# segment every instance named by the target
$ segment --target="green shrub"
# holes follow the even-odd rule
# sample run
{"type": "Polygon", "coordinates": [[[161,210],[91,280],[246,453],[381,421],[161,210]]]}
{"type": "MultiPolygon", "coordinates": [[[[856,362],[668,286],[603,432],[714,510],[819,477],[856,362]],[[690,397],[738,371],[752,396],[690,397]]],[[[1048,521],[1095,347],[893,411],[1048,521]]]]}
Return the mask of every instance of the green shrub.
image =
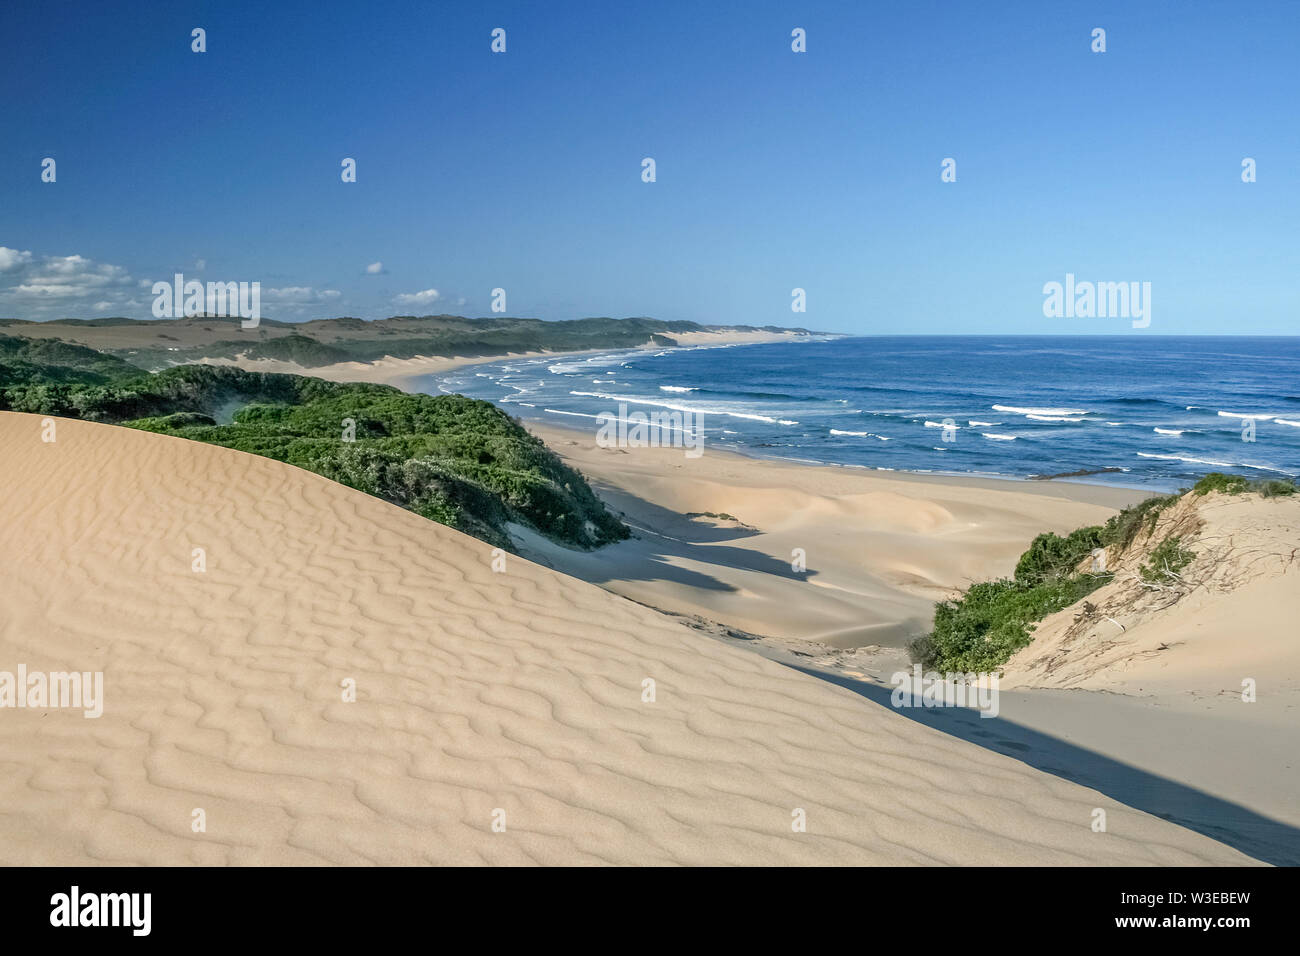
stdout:
{"type": "Polygon", "coordinates": [[[1148,562],[1140,567],[1139,572],[1143,580],[1154,583],[1166,583],[1175,579],[1177,574],[1183,570],[1195,557],[1194,552],[1182,547],[1180,537],[1171,535],[1165,538],[1153,549],[1148,558],[1148,562]]]}
{"type": "Polygon", "coordinates": [[[209,416],[194,412],[178,412],[172,414],[158,417],[137,419],[123,424],[129,427],[161,433],[192,426],[216,426],[215,420],[209,416]]]}
{"type": "Polygon", "coordinates": [[[1247,477],[1220,473],[1208,473],[1193,486],[1193,492],[1199,496],[1212,492],[1219,492],[1231,495],[1235,495],[1249,490],[1250,483],[1247,477]]]}
{"type": "Polygon", "coordinates": [[[915,659],[924,666],[942,671],[991,672],[1002,666],[1018,650],[1028,645],[1036,622],[1086,596],[1110,579],[1104,575],[1079,575],[1031,585],[1007,579],[974,584],[960,599],[936,604],[933,633],[912,642],[911,649],[915,659]]]}
{"type": "Polygon", "coordinates": [[[1293,480],[1272,479],[1261,481],[1255,489],[1264,497],[1281,497],[1294,495],[1297,491],[1297,487],[1293,480]]]}
{"type": "MultiPolygon", "coordinates": [[[[912,640],[907,647],[913,660],[932,670],[988,673],[1002,666],[1013,654],[1031,642],[1033,629],[1045,616],[1062,610],[1113,579],[1113,574],[1093,574],[1078,568],[1097,547],[1129,548],[1142,531],[1152,534],[1162,511],[1180,500],[1181,494],[1152,496],[1112,516],[1103,527],[1083,527],[1063,537],[1051,532],[1038,535],[1017,562],[1013,579],[976,583],[958,599],[936,604],[933,631],[912,640]]],[[[1195,553],[1183,546],[1180,537],[1168,534],[1153,550],[1138,572],[1143,580],[1156,584],[1172,582],[1195,559],[1195,553]]],[[[1241,477],[1215,473],[1205,476],[1192,490],[1201,495],[1215,490],[1230,494],[1252,491],[1267,497],[1295,495],[1296,483],[1277,479],[1253,482],[1241,477]]]]}
{"type": "Polygon", "coordinates": [[[1293,479],[1268,479],[1252,480],[1242,476],[1217,473],[1210,473],[1196,483],[1192,490],[1199,495],[1204,495],[1213,491],[1234,495],[1249,492],[1257,493],[1264,497],[1275,497],[1295,495],[1297,488],[1293,479]]]}
{"type": "Polygon", "coordinates": [[[1102,546],[1124,550],[1130,546],[1144,526],[1149,535],[1153,530],[1162,511],[1179,500],[1180,494],[1170,494],[1150,497],[1121,511],[1110,518],[1101,530],[1100,537],[1102,546]]]}
{"type": "Polygon", "coordinates": [[[1019,559],[1014,572],[1015,581],[1022,583],[1033,584],[1075,574],[1079,564],[1096,549],[1102,546],[1102,528],[1097,526],[1078,529],[1064,538],[1050,532],[1041,534],[1035,538],[1030,547],[1019,559]]]}
{"type": "Polygon", "coordinates": [[[113,385],[66,382],[0,387],[0,408],[123,424],[241,450],[298,466],[465,531],[501,547],[509,547],[508,523],[522,523],[563,544],[591,548],[628,537],[628,529],[604,507],[580,474],[560,461],[544,444],[493,404],[454,395],[411,395],[392,387],[360,383],[340,384],[302,376],[247,372],[236,368],[203,365],[176,367],[113,385]],[[351,420],[354,441],[345,441],[344,420],[351,420]],[[233,411],[230,424],[216,424],[233,411]]]}

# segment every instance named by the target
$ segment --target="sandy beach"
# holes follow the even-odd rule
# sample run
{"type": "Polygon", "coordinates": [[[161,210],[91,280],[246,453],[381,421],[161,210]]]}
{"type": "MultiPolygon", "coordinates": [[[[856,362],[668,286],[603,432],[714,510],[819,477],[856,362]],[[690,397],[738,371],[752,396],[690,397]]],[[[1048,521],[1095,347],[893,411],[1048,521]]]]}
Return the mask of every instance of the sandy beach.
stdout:
{"type": "MultiPolygon", "coordinates": [[[[301,470],[241,453],[118,428],[59,419],[57,444],[38,442],[39,418],[0,414],[10,488],[3,554],[16,596],[0,635],[6,661],[104,671],[109,703],[101,719],[17,711],[7,723],[9,862],[47,861],[52,833],[59,862],[1097,863],[1300,862],[1295,680],[1248,711],[1209,687],[1225,648],[1211,619],[1194,656],[1160,660],[1162,682],[1135,664],[1154,655],[1135,651],[1121,668],[1085,667],[1074,680],[1044,679],[1032,663],[1055,646],[1049,634],[1010,663],[997,721],[960,710],[896,710],[889,706],[889,675],[909,666],[906,641],[929,628],[934,604],[974,582],[1007,574],[1034,535],[1097,523],[1144,494],[1100,485],[921,475],[755,459],[712,449],[695,459],[674,448],[598,448],[593,432],[526,424],[585,478],[634,531],[633,539],[592,552],[568,550],[523,527],[511,526],[522,556],[494,575],[487,545],[301,470]],[[784,818],[811,803],[820,826],[795,835],[784,818]],[[1214,763],[1181,744],[1192,731],[1226,756],[1214,763]],[[1092,807],[1113,814],[1108,835],[1088,829],[1092,807]],[[216,822],[206,836],[189,831],[195,807],[216,822]],[[211,556],[204,575],[189,569],[193,546],[211,556]],[[340,701],[339,683],[357,680],[358,703],[340,701]],[[654,705],[640,702],[647,677],[661,694],[654,705]],[[495,811],[508,818],[510,837],[491,831],[495,811]],[[740,801],[717,818],[719,791],[740,801]]],[[[431,375],[491,358],[393,359],[328,367],[323,377],[428,388],[431,375]]],[[[1286,641],[1256,664],[1296,674],[1286,641]]],[[[1268,618],[1288,601],[1252,605],[1268,618]]]]}
{"type": "MultiPolygon", "coordinates": [[[[934,602],[957,594],[972,582],[1008,575],[1034,535],[1104,522],[1115,510],[1145,497],[1141,491],[1060,481],[1037,482],[890,473],[754,459],[712,449],[694,460],[671,448],[600,448],[593,433],[529,423],[529,428],[588,478],[638,533],[635,539],[590,553],[569,551],[520,528],[525,555],[675,616],[707,635],[845,686],[887,707],[890,676],[910,667],[905,642],[930,628],[934,602]],[[807,572],[792,571],[791,554],[798,547],[806,552],[807,572]]],[[[1300,760],[1300,655],[1288,623],[1300,610],[1294,578],[1277,576],[1226,595],[1218,591],[1195,595],[1169,613],[1121,635],[1108,623],[1096,647],[1060,645],[1070,630],[1069,610],[1042,623],[1037,640],[1008,664],[997,722],[954,711],[901,712],[957,736],[1125,798],[1151,812],[1165,813],[1278,863],[1300,864],[1300,760]],[[1240,699],[1241,678],[1263,674],[1269,691],[1247,706],[1240,699]],[[1207,744],[1190,748],[1189,735],[1207,744]]],[[[1218,537],[1237,540],[1251,527],[1276,529],[1251,547],[1265,551],[1279,576],[1296,548],[1297,503],[1223,500],[1212,507],[1225,515],[1218,537]]],[[[1262,575],[1264,555],[1251,552],[1238,560],[1262,575]]]]}
{"type": "Polygon", "coordinates": [[[1238,851],[1092,791],[864,702],[857,694],[702,636],[653,611],[515,556],[498,574],[483,543],[305,471],[245,453],[107,425],[60,419],[55,442],[42,442],[40,417],[0,413],[6,487],[0,554],[8,594],[0,624],[0,660],[34,669],[103,672],[103,716],[53,708],[13,710],[0,726],[4,773],[3,863],[249,864],[254,863],[825,863],[1236,864],[1251,862],[1238,851]],[[1097,807],[1108,812],[1107,833],[1089,826],[1097,807]]]}
{"type": "Polygon", "coordinates": [[[593,432],[528,423],[528,428],[588,478],[637,533],[637,539],[589,555],[572,554],[520,529],[526,553],[637,601],[681,613],[697,614],[758,635],[817,642],[843,649],[874,646],[897,648],[928,629],[934,604],[973,582],[1008,574],[1029,541],[1041,531],[1065,532],[1100,520],[1144,495],[1127,489],[1059,482],[1017,482],[880,472],[750,458],[710,449],[695,459],[674,448],[600,448],[593,432]],[[806,572],[792,569],[797,549],[802,550],[806,572]]]}
{"type": "MultiPolygon", "coordinates": [[[[550,356],[569,357],[599,353],[611,349],[590,349],[564,352],[534,351],[507,353],[490,356],[419,356],[411,358],[395,358],[389,355],[375,362],[342,362],[324,366],[306,367],[293,362],[264,359],[253,359],[243,356],[234,359],[214,358],[202,359],[207,364],[236,366],[251,371],[306,375],[338,382],[363,381],[389,385],[409,390],[414,390],[422,379],[468,365],[550,356]]],[[[751,331],[722,331],[677,333],[672,336],[681,346],[713,346],[770,343],[796,340],[800,337],[791,332],[751,331]]],[[[663,346],[647,344],[645,348],[659,349],[663,346]]]]}

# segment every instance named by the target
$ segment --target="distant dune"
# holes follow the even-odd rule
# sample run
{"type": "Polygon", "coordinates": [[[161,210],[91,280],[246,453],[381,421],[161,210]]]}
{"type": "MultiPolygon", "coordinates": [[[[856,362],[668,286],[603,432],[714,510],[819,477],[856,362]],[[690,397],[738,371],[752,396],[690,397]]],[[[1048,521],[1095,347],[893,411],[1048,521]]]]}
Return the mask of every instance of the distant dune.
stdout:
{"type": "Polygon", "coordinates": [[[239,318],[212,316],[148,320],[110,318],[89,320],[65,319],[43,322],[0,318],[0,335],[36,340],[59,340],[95,349],[149,371],[204,361],[227,362],[255,371],[307,373],[337,381],[378,381],[397,385],[408,375],[443,371],[470,358],[480,361],[516,355],[681,345],[752,343],[810,338],[809,330],[750,326],[708,326],[690,321],[669,321],[640,317],[616,319],[601,317],[554,321],[498,316],[475,318],[448,315],[398,316],[371,321],[347,317],[288,323],[266,318],[246,329],[239,318]]]}
{"type": "Polygon", "coordinates": [[[1241,864],[1250,859],[1214,841],[1002,756],[921,726],[835,686],[707,639],[646,608],[513,556],[498,574],[483,543],[305,471],[232,450],[106,425],[58,419],[56,442],[44,444],[38,417],[3,412],[0,424],[5,495],[0,508],[0,669],[104,671],[105,713],[98,720],[60,709],[0,711],[0,861],[7,864],[662,863],[1241,864]],[[1091,831],[1094,807],[1108,811],[1108,833],[1091,831]],[[344,703],[340,683],[355,680],[357,701],[344,703]],[[206,572],[192,571],[194,548],[205,549],[206,572]],[[206,815],[205,833],[191,828],[196,807],[206,815]],[[798,810],[806,812],[807,832],[791,831],[798,810]],[[643,702],[645,680],[655,681],[656,700],[643,702]],[[504,811],[505,832],[492,830],[496,811],[504,811]]]}

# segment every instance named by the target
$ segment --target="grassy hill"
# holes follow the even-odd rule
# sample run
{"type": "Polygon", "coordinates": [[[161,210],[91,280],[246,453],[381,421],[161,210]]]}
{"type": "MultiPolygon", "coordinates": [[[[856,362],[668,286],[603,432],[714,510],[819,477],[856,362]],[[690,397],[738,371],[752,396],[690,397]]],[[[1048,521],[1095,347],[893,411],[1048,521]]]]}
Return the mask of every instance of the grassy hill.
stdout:
{"type": "Polygon", "coordinates": [[[82,346],[55,340],[36,340],[0,335],[0,385],[39,384],[66,382],[100,385],[127,380],[140,376],[141,369],[122,359],[82,346]]]}
{"type": "MultiPolygon", "coordinates": [[[[206,317],[145,321],[117,318],[87,320],[63,319],[40,323],[0,318],[0,326],[7,334],[37,340],[58,339],[112,355],[148,371],[210,358],[261,358],[291,361],[309,369],[344,361],[370,362],[388,356],[403,358],[418,356],[474,356],[538,350],[567,351],[674,344],[673,335],[690,332],[726,330],[755,331],[753,326],[707,326],[687,321],[664,321],[642,317],[616,319],[604,317],[559,321],[501,317],[471,318],[447,315],[397,316],[372,322],[348,316],[289,324],[264,318],[255,329],[243,329],[238,318],[206,317]]],[[[805,333],[805,329],[761,329],[805,333]]]]}

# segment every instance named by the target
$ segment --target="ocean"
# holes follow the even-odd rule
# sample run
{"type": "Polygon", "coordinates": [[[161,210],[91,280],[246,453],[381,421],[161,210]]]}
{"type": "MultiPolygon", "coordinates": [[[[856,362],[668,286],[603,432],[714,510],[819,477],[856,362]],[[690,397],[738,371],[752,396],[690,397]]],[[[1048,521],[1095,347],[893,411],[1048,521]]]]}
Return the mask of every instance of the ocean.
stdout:
{"type": "Polygon", "coordinates": [[[694,415],[705,445],[751,455],[885,470],[1017,478],[1069,475],[1075,480],[1166,490],[1187,486],[1210,470],[1273,479],[1300,476],[1300,337],[1158,337],[1135,335],[1117,337],[1034,337],[896,336],[840,338],[757,345],[625,350],[474,365],[432,379],[424,388],[491,400],[518,417],[596,432],[601,413],[677,411],[694,415]]]}

